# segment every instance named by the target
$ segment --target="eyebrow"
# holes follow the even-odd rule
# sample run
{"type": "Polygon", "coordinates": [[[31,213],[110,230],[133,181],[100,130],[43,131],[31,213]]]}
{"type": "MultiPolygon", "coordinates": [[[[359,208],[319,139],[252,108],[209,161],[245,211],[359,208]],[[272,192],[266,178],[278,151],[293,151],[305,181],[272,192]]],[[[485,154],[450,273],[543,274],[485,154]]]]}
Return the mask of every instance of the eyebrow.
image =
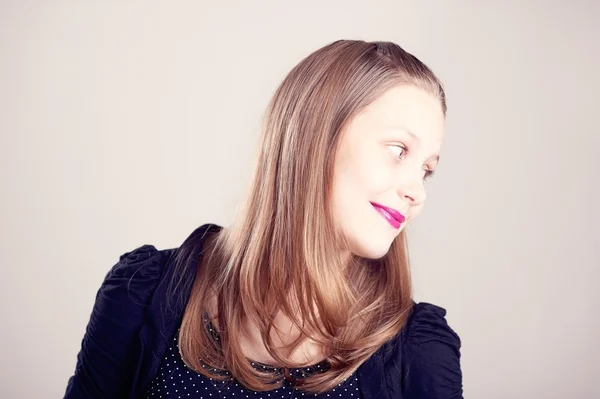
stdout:
{"type": "MultiPolygon", "coordinates": [[[[420,138],[413,132],[409,129],[403,126],[401,126],[400,129],[405,131],[408,134],[415,140],[420,142],[420,138]]],[[[440,156],[436,154],[437,155],[435,155],[429,158],[432,158],[439,163],[440,156]]]]}

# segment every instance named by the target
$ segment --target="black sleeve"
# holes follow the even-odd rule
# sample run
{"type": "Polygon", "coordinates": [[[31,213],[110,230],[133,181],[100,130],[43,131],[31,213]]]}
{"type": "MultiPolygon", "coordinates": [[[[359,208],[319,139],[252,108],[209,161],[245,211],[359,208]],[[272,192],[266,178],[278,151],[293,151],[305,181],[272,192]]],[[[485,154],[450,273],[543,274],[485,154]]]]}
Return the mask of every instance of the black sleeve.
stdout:
{"type": "Polygon", "coordinates": [[[460,354],[461,342],[459,337],[449,326],[445,318],[446,312],[443,308],[427,303],[420,303],[415,306],[414,311],[407,326],[406,337],[402,345],[401,358],[403,381],[403,396],[407,399],[415,398],[424,399],[463,399],[462,380],[462,375],[460,363],[460,354]]]}
{"type": "Polygon", "coordinates": [[[128,397],[139,356],[139,342],[138,335],[145,318],[145,310],[157,286],[165,259],[164,253],[149,245],[144,245],[130,252],[123,254],[106,276],[97,294],[93,308],[78,355],[74,374],[68,381],[64,399],[93,398],[107,398],[116,399],[128,397]]]}

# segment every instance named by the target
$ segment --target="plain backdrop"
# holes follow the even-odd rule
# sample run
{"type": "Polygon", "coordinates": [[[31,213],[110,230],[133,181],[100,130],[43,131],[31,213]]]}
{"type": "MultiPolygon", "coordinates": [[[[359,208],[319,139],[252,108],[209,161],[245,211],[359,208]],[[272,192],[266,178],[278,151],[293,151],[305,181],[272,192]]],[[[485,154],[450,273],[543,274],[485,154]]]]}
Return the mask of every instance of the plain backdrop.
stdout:
{"type": "Polygon", "coordinates": [[[600,315],[599,182],[596,155],[600,148],[599,114],[600,72],[600,4],[592,1],[310,1],[294,2],[272,1],[0,1],[0,247],[1,283],[0,397],[5,398],[60,398],[72,373],[96,293],[104,277],[121,254],[146,243],[161,249],[176,247],[198,226],[209,221],[227,226],[246,186],[264,109],[275,88],[293,66],[315,49],[338,39],[393,40],[428,64],[445,84],[448,98],[447,132],[437,176],[428,182],[429,198],[421,217],[408,227],[416,300],[434,303],[448,310],[447,321],[461,335],[465,398],[598,398],[600,315]]]}

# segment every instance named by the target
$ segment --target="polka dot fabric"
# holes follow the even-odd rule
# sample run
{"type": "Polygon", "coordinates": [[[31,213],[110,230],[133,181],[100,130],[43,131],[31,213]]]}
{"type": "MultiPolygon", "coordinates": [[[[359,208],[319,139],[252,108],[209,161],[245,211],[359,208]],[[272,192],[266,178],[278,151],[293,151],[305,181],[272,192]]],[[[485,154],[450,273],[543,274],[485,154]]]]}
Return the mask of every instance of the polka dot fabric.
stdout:
{"type": "MultiPolygon", "coordinates": [[[[224,381],[216,381],[192,370],[187,367],[180,356],[178,344],[179,331],[177,331],[162,360],[157,374],[146,391],[144,398],[149,399],[278,399],[306,399],[310,398],[323,399],[361,399],[356,372],[342,383],[328,392],[318,395],[306,393],[294,388],[293,384],[284,378],[282,387],[271,391],[257,392],[248,390],[236,380],[224,381]]],[[[326,370],[328,364],[324,361],[313,366],[288,370],[293,378],[297,378],[326,370]]],[[[253,361],[252,365],[255,369],[272,370],[282,370],[253,361]]],[[[210,332],[215,336],[214,329],[210,332]]]]}

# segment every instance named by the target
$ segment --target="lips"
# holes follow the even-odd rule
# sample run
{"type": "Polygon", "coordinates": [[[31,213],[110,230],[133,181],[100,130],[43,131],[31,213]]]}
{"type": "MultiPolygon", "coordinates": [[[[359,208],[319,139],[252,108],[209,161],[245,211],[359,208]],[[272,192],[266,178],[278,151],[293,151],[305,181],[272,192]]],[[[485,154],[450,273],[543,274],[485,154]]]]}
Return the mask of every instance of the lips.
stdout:
{"type": "Polygon", "coordinates": [[[398,211],[392,208],[387,207],[377,203],[370,202],[373,207],[395,228],[399,228],[401,224],[405,222],[406,217],[398,211]]]}

